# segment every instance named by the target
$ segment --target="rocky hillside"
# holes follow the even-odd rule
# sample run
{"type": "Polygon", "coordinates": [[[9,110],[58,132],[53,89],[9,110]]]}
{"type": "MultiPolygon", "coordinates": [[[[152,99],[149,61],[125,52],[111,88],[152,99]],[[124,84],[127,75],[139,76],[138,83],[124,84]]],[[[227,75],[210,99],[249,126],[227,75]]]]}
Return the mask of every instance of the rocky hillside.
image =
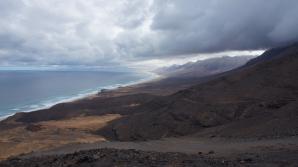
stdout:
{"type": "Polygon", "coordinates": [[[99,133],[116,140],[139,140],[156,139],[169,136],[178,136],[202,132],[207,130],[212,133],[227,137],[235,135],[239,137],[252,137],[285,136],[298,135],[298,112],[297,114],[298,103],[298,43],[287,47],[270,50],[266,52],[260,57],[253,60],[243,67],[220,76],[208,82],[199,84],[190,88],[169,96],[154,100],[139,106],[140,112],[134,114],[123,118],[114,122],[99,133]],[[221,133],[211,128],[217,128],[222,126],[221,133]],[[234,128],[225,128],[230,126],[234,128]]]}

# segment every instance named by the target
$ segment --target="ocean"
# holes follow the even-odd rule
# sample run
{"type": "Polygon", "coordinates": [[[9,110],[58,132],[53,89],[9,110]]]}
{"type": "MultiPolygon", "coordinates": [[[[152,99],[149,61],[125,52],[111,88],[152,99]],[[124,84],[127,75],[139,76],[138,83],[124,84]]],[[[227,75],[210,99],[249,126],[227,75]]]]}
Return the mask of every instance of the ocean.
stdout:
{"type": "Polygon", "coordinates": [[[146,80],[148,76],[139,73],[119,72],[88,71],[87,71],[0,71],[0,120],[17,112],[26,112],[49,107],[58,103],[77,99],[99,91],[102,89],[109,89],[146,80]]]}

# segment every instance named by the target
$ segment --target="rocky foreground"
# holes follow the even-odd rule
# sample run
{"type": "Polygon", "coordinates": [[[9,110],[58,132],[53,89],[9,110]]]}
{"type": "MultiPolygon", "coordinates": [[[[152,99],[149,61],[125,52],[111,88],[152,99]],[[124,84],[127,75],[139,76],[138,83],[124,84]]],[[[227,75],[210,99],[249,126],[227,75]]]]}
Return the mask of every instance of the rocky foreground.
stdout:
{"type": "Polygon", "coordinates": [[[1,167],[34,167],[38,166],[55,167],[65,167],[70,166],[74,167],[91,166],[97,166],[101,167],[108,166],[227,166],[231,162],[226,162],[222,160],[214,160],[197,155],[189,155],[178,153],[167,153],[147,152],[132,150],[101,149],[98,150],[82,151],[71,154],[56,156],[47,156],[39,158],[38,157],[28,158],[14,158],[4,162],[0,164],[1,167]]]}
{"type": "Polygon", "coordinates": [[[262,167],[267,166],[298,166],[298,151],[289,151],[284,150],[276,151],[265,154],[244,154],[236,156],[228,160],[223,158],[212,158],[212,151],[205,155],[199,152],[195,155],[190,155],[179,153],[168,153],[148,152],[133,150],[101,149],[96,150],[82,151],[71,154],[39,157],[28,157],[24,156],[10,159],[1,163],[0,162],[0,167],[83,167],[87,166],[106,167],[114,166],[121,167],[157,167],[166,166],[173,167],[171,166],[180,167],[197,167],[205,166],[203,167],[238,166],[258,166],[262,167]]]}

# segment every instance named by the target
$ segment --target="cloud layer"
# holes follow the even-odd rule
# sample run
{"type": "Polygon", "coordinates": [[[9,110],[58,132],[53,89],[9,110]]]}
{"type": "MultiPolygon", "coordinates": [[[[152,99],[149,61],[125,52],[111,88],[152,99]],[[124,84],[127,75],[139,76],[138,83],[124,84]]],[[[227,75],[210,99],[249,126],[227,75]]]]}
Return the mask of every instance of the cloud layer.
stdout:
{"type": "Polygon", "coordinates": [[[289,43],[298,40],[298,1],[293,0],[239,0],[129,0],[35,0],[9,0],[0,2],[0,65],[100,65],[109,66],[154,59],[158,59],[203,53],[211,53],[232,50],[250,50],[263,49],[289,43]]]}

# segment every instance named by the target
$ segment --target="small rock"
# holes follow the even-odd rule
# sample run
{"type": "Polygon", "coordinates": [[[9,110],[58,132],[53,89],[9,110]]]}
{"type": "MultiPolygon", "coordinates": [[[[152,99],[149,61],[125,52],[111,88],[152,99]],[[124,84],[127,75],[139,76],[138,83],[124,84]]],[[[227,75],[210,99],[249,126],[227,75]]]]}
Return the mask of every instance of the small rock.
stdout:
{"type": "Polygon", "coordinates": [[[243,160],[246,162],[252,162],[252,159],[251,158],[247,158],[243,160]]]}
{"type": "Polygon", "coordinates": [[[105,93],[109,91],[109,89],[101,89],[99,93],[105,93]]]}
{"type": "Polygon", "coordinates": [[[240,163],[243,164],[246,162],[243,160],[241,160],[240,163]]]}
{"type": "Polygon", "coordinates": [[[207,153],[209,154],[214,154],[216,153],[212,150],[207,153]]]}
{"type": "Polygon", "coordinates": [[[97,160],[97,159],[101,158],[99,156],[95,154],[94,156],[93,154],[93,159],[97,160]]]}
{"type": "Polygon", "coordinates": [[[250,158],[245,158],[247,159],[240,160],[240,162],[241,164],[248,163],[252,162],[252,159],[250,158]]]}
{"type": "Polygon", "coordinates": [[[43,129],[42,125],[36,124],[31,124],[27,126],[26,129],[27,130],[33,132],[37,132],[42,130],[43,129]]]}

